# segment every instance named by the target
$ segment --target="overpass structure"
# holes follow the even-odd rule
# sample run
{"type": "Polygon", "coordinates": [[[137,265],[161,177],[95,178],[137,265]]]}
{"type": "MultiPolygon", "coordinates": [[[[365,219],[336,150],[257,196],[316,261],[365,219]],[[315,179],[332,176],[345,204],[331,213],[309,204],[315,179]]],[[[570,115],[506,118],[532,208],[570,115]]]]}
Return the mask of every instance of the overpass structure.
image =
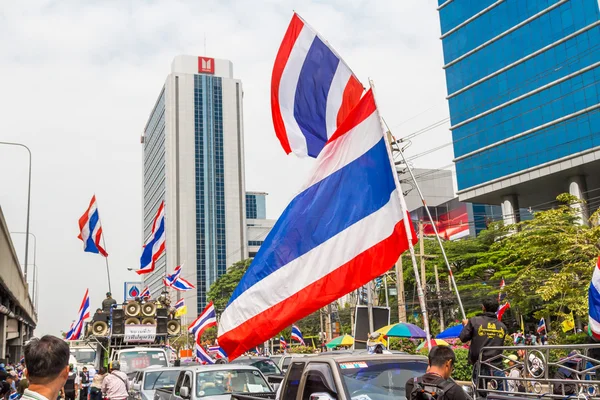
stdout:
{"type": "Polygon", "coordinates": [[[32,300],[29,295],[28,285],[20,266],[3,213],[0,207],[0,362],[18,362],[22,354],[22,347],[25,342],[32,337],[33,331],[37,323],[37,315],[32,300]]]}

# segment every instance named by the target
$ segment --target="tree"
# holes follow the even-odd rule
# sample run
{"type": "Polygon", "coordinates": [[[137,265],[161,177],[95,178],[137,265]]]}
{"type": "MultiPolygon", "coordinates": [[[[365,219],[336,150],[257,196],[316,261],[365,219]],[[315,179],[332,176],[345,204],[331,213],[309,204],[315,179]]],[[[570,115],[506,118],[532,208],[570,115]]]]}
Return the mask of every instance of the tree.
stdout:
{"type": "Polygon", "coordinates": [[[213,302],[217,312],[223,312],[229,301],[233,293],[252,261],[252,259],[246,259],[235,263],[228,268],[227,272],[217,279],[210,288],[207,294],[207,300],[213,302]]]}

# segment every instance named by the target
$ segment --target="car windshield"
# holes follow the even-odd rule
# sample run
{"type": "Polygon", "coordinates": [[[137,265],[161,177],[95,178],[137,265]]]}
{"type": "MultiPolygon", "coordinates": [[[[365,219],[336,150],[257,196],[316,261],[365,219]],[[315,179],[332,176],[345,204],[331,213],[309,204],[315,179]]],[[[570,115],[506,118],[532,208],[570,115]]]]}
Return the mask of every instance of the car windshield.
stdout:
{"type": "Polygon", "coordinates": [[[197,373],[197,397],[203,397],[221,395],[231,393],[256,393],[271,392],[269,385],[257,370],[238,370],[233,369],[229,370],[207,371],[197,373]]]}
{"type": "Polygon", "coordinates": [[[364,360],[366,361],[339,362],[340,371],[345,385],[349,394],[352,399],[388,400],[401,398],[405,398],[405,386],[407,381],[411,378],[422,375],[426,372],[427,362],[411,361],[377,360],[364,360]]]}
{"type": "Polygon", "coordinates": [[[159,388],[170,387],[174,386],[180,371],[178,370],[171,370],[167,371],[159,371],[147,372],[145,376],[143,390],[154,390],[159,388]]]}
{"type": "Polygon", "coordinates": [[[268,375],[273,375],[282,374],[281,371],[274,361],[270,359],[237,359],[231,362],[231,363],[235,364],[239,364],[250,365],[255,367],[259,369],[263,374],[268,375]]]}
{"type": "Polygon", "coordinates": [[[91,349],[71,349],[70,353],[74,356],[79,364],[93,364],[95,363],[96,355],[96,351],[95,351],[91,349]]]}
{"type": "Polygon", "coordinates": [[[164,351],[156,350],[152,350],[148,351],[124,351],[119,354],[119,360],[121,367],[121,371],[127,373],[134,370],[141,369],[151,366],[162,366],[166,367],[168,366],[166,357],[164,351]]]}

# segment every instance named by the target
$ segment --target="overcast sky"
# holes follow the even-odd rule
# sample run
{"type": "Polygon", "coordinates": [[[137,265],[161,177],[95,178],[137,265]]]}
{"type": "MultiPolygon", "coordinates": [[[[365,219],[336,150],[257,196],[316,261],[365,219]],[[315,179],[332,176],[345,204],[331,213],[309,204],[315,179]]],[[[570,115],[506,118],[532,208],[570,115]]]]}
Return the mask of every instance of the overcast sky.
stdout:
{"type": "MultiPolygon", "coordinates": [[[[447,117],[446,94],[436,0],[360,0],[128,1],[31,0],[3,2],[0,6],[0,75],[2,122],[0,140],[27,143],[33,154],[31,230],[37,237],[37,263],[39,268],[40,304],[37,335],[67,330],[86,288],[90,289],[93,310],[100,303],[107,288],[106,270],[103,257],[83,252],[76,222],[96,193],[111,267],[113,291],[121,301],[124,280],[136,280],[136,275],[125,269],[138,265],[141,251],[141,133],[176,54],[202,55],[233,60],[235,77],[242,79],[244,90],[246,189],[267,192],[267,217],[277,218],[303,180],[313,160],[285,156],[273,132],[269,100],[270,78],[273,61],[294,9],[331,43],[365,85],[373,78],[381,111],[396,136],[402,137],[447,117]]],[[[25,231],[27,176],[27,156],[24,150],[0,145],[0,206],[12,231],[25,231]]],[[[409,156],[451,141],[447,124],[415,138],[407,152],[409,156]]],[[[452,149],[448,147],[413,162],[416,167],[441,168],[451,163],[452,149]]],[[[24,237],[13,236],[19,259],[24,260],[24,237]]],[[[33,243],[30,249],[30,263],[33,259],[33,243]]]]}

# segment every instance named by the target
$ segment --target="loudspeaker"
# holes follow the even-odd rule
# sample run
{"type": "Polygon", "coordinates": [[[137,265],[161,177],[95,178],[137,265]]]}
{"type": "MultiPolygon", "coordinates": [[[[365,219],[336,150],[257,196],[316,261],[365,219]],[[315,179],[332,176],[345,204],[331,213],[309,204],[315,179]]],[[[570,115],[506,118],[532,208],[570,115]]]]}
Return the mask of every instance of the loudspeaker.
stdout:
{"type": "Polygon", "coordinates": [[[113,309],[112,314],[112,332],[113,336],[115,334],[120,335],[124,334],[124,310],[122,309],[113,309]]]}
{"type": "Polygon", "coordinates": [[[125,314],[129,317],[135,317],[139,315],[141,311],[141,307],[140,303],[133,301],[131,301],[126,305],[125,310],[125,314]]]}
{"type": "Polygon", "coordinates": [[[95,335],[96,336],[106,336],[108,333],[108,326],[106,322],[102,321],[94,321],[92,326],[91,324],[90,328],[91,326],[91,334],[95,335]]]}
{"type": "Polygon", "coordinates": [[[168,317],[168,309],[166,308],[157,308],[156,312],[156,316],[159,318],[164,318],[168,317]]]}
{"type": "Polygon", "coordinates": [[[93,322],[103,322],[108,323],[109,317],[109,313],[105,312],[96,312],[93,317],[92,323],[93,322]]]}
{"type": "Polygon", "coordinates": [[[167,327],[168,334],[172,335],[176,335],[180,333],[181,329],[181,324],[179,320],[173,319],[172,320],[168,320],[167,327]]]}
{"type": "Polygon", "coordinates": [[[141,311],[144,316],[149,317],[153,317],[156,313],[157,309],[156,304],[152,302],[150,302],[142,304],[141,311]]]}
{"type": "Polygon", "coordinates": [[[156,334],[159,335],[166,335],[168,330],[167,326],[168,320],[167,318],[157,318],[156,323],[157,321],[156,328],[156,334]]]}
{"type": "Polygon", "coordinates": [[[125,320],[125,325],[139,325],[140,323],[140,319],[136,317],[130,317],[125,320]]]}
{"type": "Polygon", "coordinates": [[[142,319],[141,324],[144,325],[156,325],[156,320],[152,317],[146,317],[142,319]]]}

